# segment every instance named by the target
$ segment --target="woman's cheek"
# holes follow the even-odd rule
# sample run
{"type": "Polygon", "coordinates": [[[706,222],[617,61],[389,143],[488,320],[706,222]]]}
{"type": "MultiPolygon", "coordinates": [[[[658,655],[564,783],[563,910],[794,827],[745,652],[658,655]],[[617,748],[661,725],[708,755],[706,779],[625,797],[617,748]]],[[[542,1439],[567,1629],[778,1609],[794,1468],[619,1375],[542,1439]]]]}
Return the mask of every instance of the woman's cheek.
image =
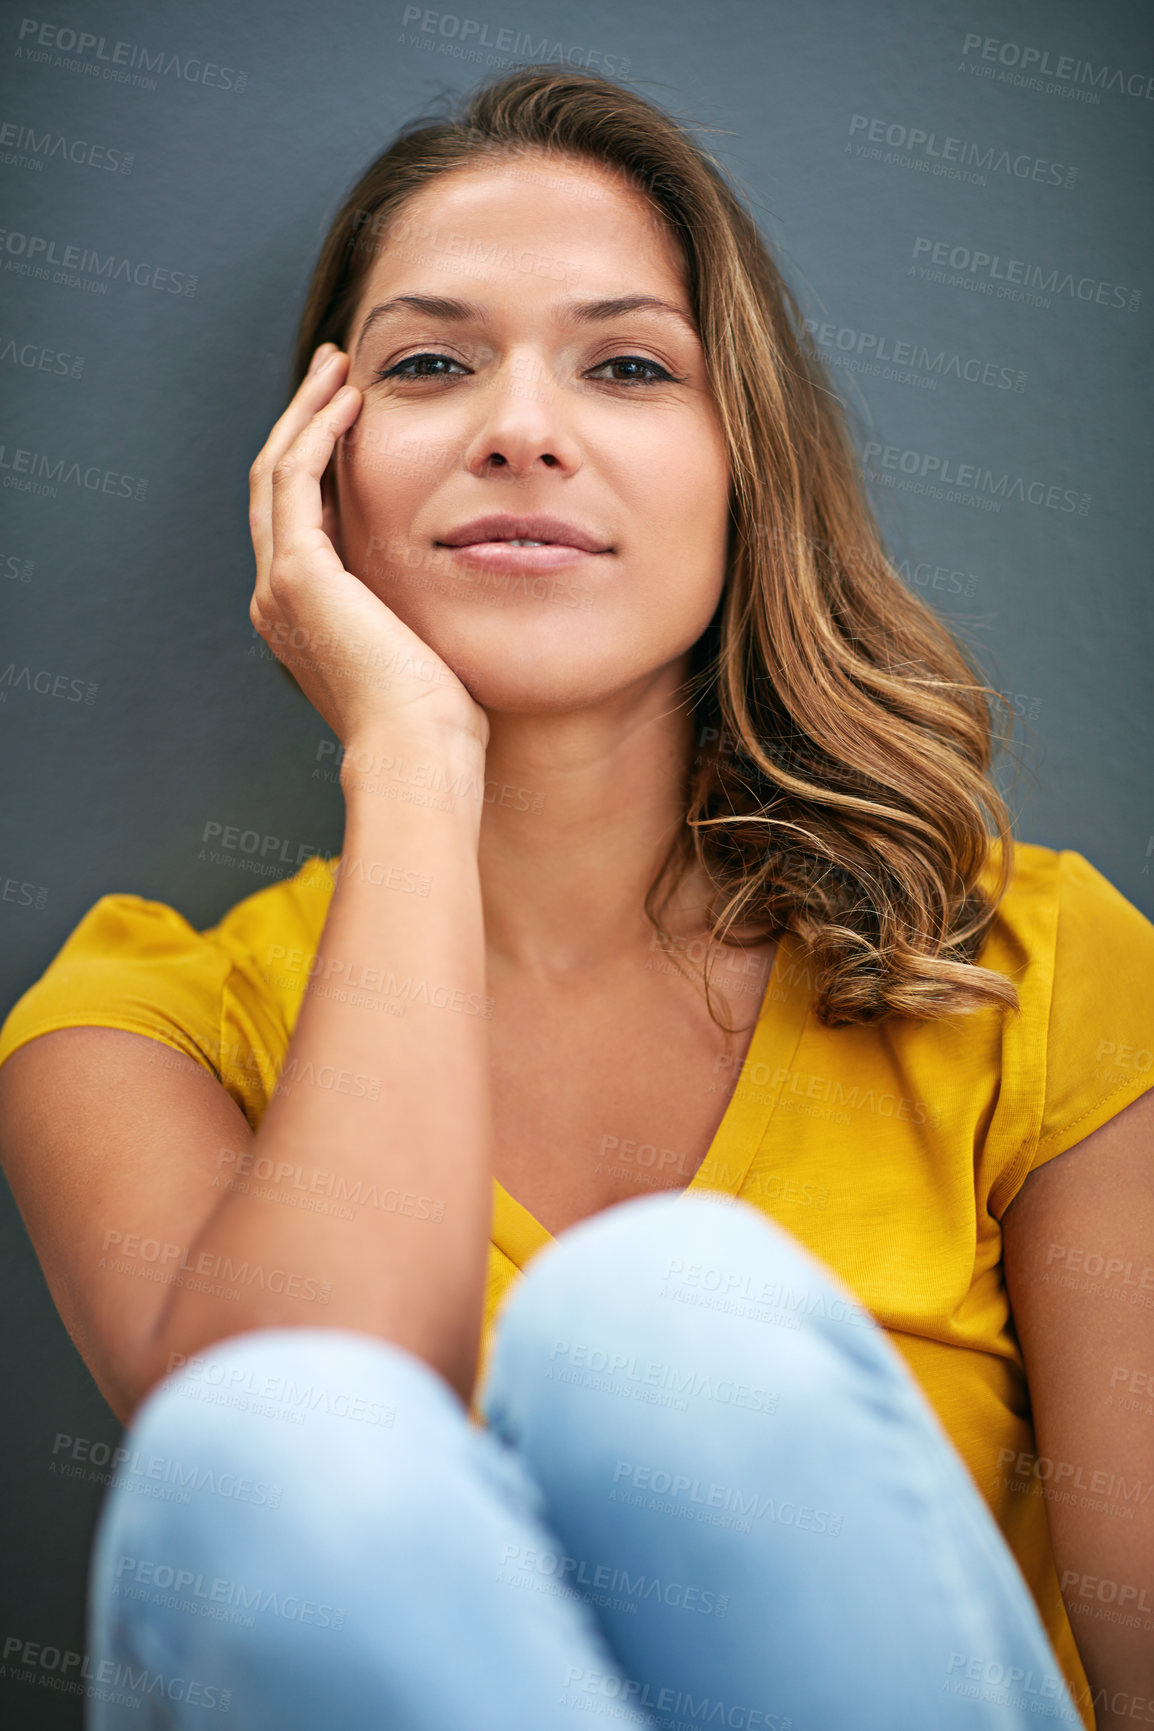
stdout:
{"type": "Polygon", "coordinates": [[[395,550],[401,520],[395,490],[389,488],[379,463],[371,467],[360,456],[346,465],[341,474],[340,505],[341,536],[349,569],[375,588],[395,550]]]}

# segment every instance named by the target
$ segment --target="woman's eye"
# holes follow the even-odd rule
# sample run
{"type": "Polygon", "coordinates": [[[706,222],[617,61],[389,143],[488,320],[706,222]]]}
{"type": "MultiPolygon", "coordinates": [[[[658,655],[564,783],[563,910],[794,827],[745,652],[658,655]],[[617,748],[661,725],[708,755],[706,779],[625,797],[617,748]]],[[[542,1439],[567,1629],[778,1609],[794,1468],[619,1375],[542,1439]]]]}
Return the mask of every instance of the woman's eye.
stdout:
{"type": "Polygon", "coordinates": [[[628,367],[649,369],[651,375],[655,374],[659,376],[621,378],[604,381],[629,385],[645,385],[669,382],[676,382],[671,374],[659,364],[645,357],[624,355],[615,357],[602,363],[592,371],[600,371],[607,367],[628,367]]]}
{"type": "MultiPolygon", "coordinates": [[[[466,373],[468,369],[452,357],[442,354],[426,352],[404,358],[390,367],[381,367],[373,375],[376,381],[391,379],[449,378],[457,375],[441,370],[442,365],[455,367],[466,373]],[[429,363],[436,366],[437,370],[427,370],[421,363],[429,363]]],[[[604,380],[600,382],[628,385],[650,385],[679,381],[658,363],[645,357],[624,355],[601,362],[592,372],[601,372],[608,368],[623,368],[634,369],[632,376],[604,380]]]]}
{"type": "Polygon", "coordinates": [[[420,362],[442,362],[459,367],[463,364],[444,354],[428,353],[420,353],[402,360],[390,367],[378,369],[373,377],[378,380],[393,378],[434,378],[455,376],[441,372],[410,372],[406,370],[420,362]]]}

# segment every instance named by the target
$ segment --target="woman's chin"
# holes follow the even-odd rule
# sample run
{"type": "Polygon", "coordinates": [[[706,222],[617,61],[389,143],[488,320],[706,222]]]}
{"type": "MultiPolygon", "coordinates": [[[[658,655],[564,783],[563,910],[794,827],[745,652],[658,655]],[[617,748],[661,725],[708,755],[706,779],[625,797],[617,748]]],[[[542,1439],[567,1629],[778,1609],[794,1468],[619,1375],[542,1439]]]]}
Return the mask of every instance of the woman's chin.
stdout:
{"type": "Polygon", "coordinates": [[[627,690],[652,669],[622,652],[629,634],[620,630],[607,633],[604,622],[594,622],[591,614],[567,618],[519,615],[512,609],[492,609],[484,619],[412,616],[404,621],[459,678],[476,702],[487,710],[524,714],[554,714],[586,708],[627,690]]]}
{"type": "Polygon", "coordinates": [[[489,713],[552,716],[586,709],[615,695],[618,686],[606,685],[603,667],[583,678],[571,663],[550,668],[539,663],[534,666],[484,665],[457,663],[449,657],[444,657],[477,703],[489,713]]]}

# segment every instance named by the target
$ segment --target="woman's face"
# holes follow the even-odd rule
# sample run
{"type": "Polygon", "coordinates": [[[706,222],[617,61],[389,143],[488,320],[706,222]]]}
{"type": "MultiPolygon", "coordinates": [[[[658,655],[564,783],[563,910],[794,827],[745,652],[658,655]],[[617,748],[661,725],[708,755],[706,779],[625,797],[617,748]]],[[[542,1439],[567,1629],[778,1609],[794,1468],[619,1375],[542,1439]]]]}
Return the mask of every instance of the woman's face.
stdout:
{"type": "Polygon", "coordinates": [[[384,233],[349,326],[350,381],[364,394],[358,419],[343,440],[324,484],[343,561],[457,673],[483,708],[523,713],[572,711],[643,686],[694,644],[716,611],[725,573],[729,490],[727,453],[674,242],[640,196],[598,165],[533,157],[445,174],[414,197],[384,233]],[[487,542],[518,534],[563,543],[538,550],[499,546],[467,552],[444,543],[490,513],[559,519],[536,534],[514,523],[468,530],[468,538],[487,542]],[[596,552],[565,547],[565,523],[590,534],[596,552]],[[672,308],[613,306],[632,297],[654,297],[672,308]],[[450,305],[391,304],[401,297],[421,297],[450,305]]]}

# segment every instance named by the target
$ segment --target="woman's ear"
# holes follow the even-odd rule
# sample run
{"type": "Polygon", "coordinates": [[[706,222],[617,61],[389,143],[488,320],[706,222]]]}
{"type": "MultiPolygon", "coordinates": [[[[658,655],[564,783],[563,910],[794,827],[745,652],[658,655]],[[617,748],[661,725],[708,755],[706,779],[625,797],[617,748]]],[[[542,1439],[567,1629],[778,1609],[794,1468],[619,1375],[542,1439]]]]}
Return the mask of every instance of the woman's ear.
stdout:
{"type": "Polygon", "coordinates": [[[321,477],[322,527],[342,563],[347,564],[342,544],[337,479],[337,466],[340,455],[339,446],[321,477]]]}

